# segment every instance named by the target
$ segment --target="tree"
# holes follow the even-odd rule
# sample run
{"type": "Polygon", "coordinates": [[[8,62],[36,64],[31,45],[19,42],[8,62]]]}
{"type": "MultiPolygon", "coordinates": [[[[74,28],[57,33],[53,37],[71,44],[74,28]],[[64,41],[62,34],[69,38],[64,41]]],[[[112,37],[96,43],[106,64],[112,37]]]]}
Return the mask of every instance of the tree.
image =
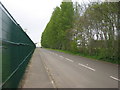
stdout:
{"type": "Polygon", "coordinates": [[[117,2],[102,2],[90,3],[86,5],[84,4],[80,4],[77,2],[73,4],[73,2],[62,2],[60,6],[61,7],[56,7],[52,15],[50,20],[45,29],[42,35],[42,41],[41,39],[42,46],[50,48],[60,49],[64,50],[68,50],[73,52],[77,52],[88,55],[92,56],[96,56],[100,58],[99,59],[111,60],[113,62],[117,62],[120,57],[118,54],[119,42],[119,33],[118,29],[119,29],[118,21],[119,15],[118,16],[119,6],[117,2]]]}

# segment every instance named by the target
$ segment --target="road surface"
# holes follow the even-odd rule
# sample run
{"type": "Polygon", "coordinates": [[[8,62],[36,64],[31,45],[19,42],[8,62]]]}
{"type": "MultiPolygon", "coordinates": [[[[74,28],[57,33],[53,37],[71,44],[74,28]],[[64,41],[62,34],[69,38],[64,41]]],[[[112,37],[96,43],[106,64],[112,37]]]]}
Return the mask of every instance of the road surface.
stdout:
{"type": "Polygon", "coordinates": [[[25,82],[23,86],[23,88],[27,87],[28,88],[32,87],[35,88],[52,88],[50,87],[59,88],[118,88],[118,80],[119,82],[118,75],[118,65],[106,62],[95,60],[90,59],[79,56],[68,54],[51,50],[41,48],[37,48],[34,54],[38,55],[36,56],[32,55],[36,59],[31,61],[31,68],[29,68],[28,73],[26,77],[25,82]]]}

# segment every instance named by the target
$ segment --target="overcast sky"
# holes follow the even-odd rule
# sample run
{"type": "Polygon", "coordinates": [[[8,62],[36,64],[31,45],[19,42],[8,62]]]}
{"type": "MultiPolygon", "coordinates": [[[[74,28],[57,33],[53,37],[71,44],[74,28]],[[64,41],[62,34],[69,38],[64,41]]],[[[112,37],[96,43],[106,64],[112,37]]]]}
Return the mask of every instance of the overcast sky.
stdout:
{"type": "MultiPolygon", "coordinates": [[[[1,0],[1,1],[3,4],[11,14],[18,23],[23,29],[27,29],[27,33],[32,40],[36,43],[36,42],[40,42],[41,38],[41,35],[45,28],[47,23],[49,22],[51,16],[53,11],[56,6],[60,6],[60,5],[63,0],[1,0]]],[[[78,0],[79,2],[83,1],[87,1],[85,0],[78,0]]]]}

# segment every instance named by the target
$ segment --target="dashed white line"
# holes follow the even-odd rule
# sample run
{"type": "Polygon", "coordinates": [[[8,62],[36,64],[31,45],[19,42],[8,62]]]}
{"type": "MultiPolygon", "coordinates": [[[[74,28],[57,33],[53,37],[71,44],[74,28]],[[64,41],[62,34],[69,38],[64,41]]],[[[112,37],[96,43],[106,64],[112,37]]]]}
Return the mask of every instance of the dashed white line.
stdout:
{"type": "Polygon", "coordinates": [[[120,81],[120,79],[116,78],[112,76],[109,77],[115,80],[120,81]]]}
{"type": "Polygon", "coordinates": [[[55,53],[56,57],[58,54],[55,53]]]}
{"type": "Polygon", "coordinates": [[[75,62],[73,60],[66,58],[60,55],[59,56],[59,57],[64,58],[69,61],[71,62],[75,62]]]}
{"type": "Polygon", "coordinates": [[[64,58],[63,56],[59,56],[59,57],[64,58]]]}
{"type": "Polygon", "coordinates": [[[52,84],[54,84],[54,81],[51,81],[52,84]]]}
{"type": "Polygon", "coordinates": [[[55,54],[52,52],[50,52],[50,54],[55,54]]]}
{"type": "Polygon", "coordinates": [[[53,54],[57,56],[58,54],[51,52],[49,53],[53,54]]]}
{"type": "Polygon", "coordinates": [[[80,63],[77,64],[80,65],[84,67],[93,71],[94,71],[96,70],[92,68],[80,63]]]}
{"type": "Polygon", "coordinates": [[[75,62],[73,60],[66,58],[65,59],[71,62],[75,62]]]}

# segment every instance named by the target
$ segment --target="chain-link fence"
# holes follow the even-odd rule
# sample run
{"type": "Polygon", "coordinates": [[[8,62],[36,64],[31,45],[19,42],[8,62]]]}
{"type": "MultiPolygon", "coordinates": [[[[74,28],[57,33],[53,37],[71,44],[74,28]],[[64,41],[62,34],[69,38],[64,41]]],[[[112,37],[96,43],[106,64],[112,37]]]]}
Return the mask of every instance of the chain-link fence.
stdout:
{"type": "Polygon", "coordinates": [[[4,88],[17,88],[22,77],[24,73],[26,67],[33,52],[35,48],[35,44],[32,41],[23,30],[20,26],[14,19],[4,6],[0,3],[0,19],[1,23],[0,24],[1,26],[0,30],[0,34],[2,31],[2,34],[0,36],[0,49],[2,49],[2,53],[1,52],[0,54],[2,54],[2,59],[0,64],[2,67],[2,78],[1,87],[4,88]]]}

